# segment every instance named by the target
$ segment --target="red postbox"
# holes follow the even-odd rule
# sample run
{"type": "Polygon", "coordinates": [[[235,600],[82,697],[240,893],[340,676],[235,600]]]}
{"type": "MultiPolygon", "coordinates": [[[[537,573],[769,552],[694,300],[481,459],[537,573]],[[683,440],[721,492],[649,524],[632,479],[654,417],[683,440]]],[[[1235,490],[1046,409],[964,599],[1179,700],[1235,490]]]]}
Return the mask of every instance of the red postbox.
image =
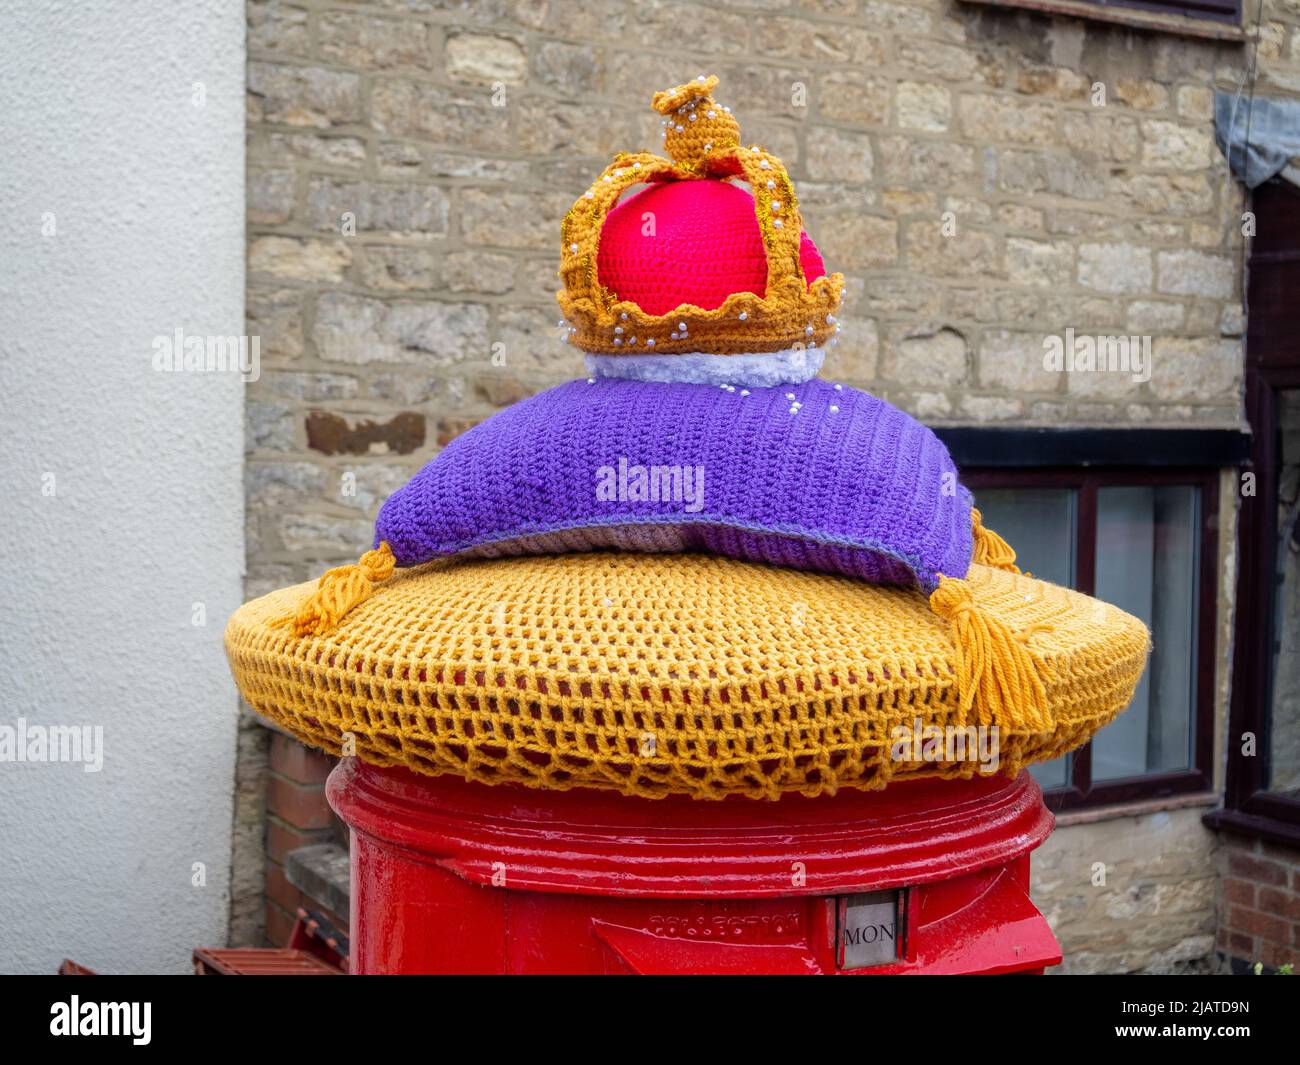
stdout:
{"type": "Polygon", "coordinates": [[[489,787],[448,776],[426,777],[346,759],[328,778],[328,799],[352,830],[351,967],[353,973],[695,973],[778,974],[1033,973],[1061,960],[1050,926],[1028,897],[1029,852],[1046,838],[1054,824],[1031,775],[899,783],[879,792],[844,790],[833,796],[706,802],[677,796],[654,801],[583,790],[548,792],[508,785],[489,787]]]}

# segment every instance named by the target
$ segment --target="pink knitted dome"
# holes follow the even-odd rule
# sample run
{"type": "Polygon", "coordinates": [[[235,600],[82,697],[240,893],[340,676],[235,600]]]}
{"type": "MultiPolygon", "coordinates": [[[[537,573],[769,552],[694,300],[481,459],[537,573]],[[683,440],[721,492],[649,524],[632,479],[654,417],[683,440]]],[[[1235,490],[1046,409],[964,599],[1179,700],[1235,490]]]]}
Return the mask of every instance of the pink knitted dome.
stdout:
{"type": "MultiPolygon", "coordinates": [[[[694,180],[654,183],[611,209],[599,236],[598,267],[599,282],[622,300],[634,301],[648,315],[666,315],[684,303],[709,311],[720,306],[731,294],[744,291],[765,296],[768,266],[751,194],[741,187],[721,180],[694,180]],[[648,226],[647,211],[655,217],[653,235],[642,231],[648,226]]],[[[808,234],[801,232],[800,259],[806,284],[826,274],[823,259],[808,234]]]]}

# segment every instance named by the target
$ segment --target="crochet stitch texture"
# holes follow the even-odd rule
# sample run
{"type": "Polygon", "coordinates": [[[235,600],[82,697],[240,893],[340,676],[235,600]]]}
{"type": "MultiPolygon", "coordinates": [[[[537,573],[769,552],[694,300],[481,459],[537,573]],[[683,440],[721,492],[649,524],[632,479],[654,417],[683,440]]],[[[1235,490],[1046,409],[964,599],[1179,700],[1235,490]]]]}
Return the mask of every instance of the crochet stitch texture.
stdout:
{"type": "Polygon", "coordinates": [[[387,541],[401,567],[456,554],[503,555],[612,547],[645,551],[699,550],[754,561],[841,573],[876,583],[917,584],[929,594],[941,575],[964,577],[972,554],[971,504],[947,450],[934,433],[900,410],[868,393],[822,381],[760,389],[599,379],[569,382],[505,409],[461,435],[384,503],[376,523],[376,544],[387,541]]]}
{"type": "Polygon", "coordinates": [[[297,638],[273,620],[296,607],[311,585],[286,588],[244,605],[227,626],[226,647],[240,689],[253,708],[312,745],[340,754],[349,735],[362,759],[433,775],[450,772],[478,781],[550,788],[593,787],[649,797],[675,792],[713,800],[735,794],[773,799],[790,790],[811,796],[840,787],[878,788],[897,778],[972,776],[978,765],[895,759],[890,744],[894,727],[999,724],[1000,771],[1013,773],[1028,762],[1055,757],[1082,742],[1128,704],[1145,663],[1148,635],[1137,618],[1081,594],[1003,570],[973,564],[967,583],[987,609],[1028,636],[1027,647],[1039,661],[1050,718],[1035,726],[992,720],[979,703],[965,708],[956,684],[957,652],[948,626],[916,591],[704,555],[588,554],[427,565],[395,574],[326,635],[297,638]]]}
{"type": "MultiPolygon", "coordinates": [[[[718,309],[733,293],[748,292],[763,297],[769,269],[751,194],[724,181],[678,181],[653,184],[625,200],[609,213],[602,231],[598,257],[598,281],[620,299],[634,302],[649,315],[668,315],[679,305],[690,304],[705,310],[718,309]]],[[[827,274],[823,260],[812,240],[803,232],[800,238],[800,263],[808,283],[827,274]]],[[[624,333],[625,346],[633,334],[624,333]]],[[[636,345],[645,348],[645,337],[636,345]]]]}

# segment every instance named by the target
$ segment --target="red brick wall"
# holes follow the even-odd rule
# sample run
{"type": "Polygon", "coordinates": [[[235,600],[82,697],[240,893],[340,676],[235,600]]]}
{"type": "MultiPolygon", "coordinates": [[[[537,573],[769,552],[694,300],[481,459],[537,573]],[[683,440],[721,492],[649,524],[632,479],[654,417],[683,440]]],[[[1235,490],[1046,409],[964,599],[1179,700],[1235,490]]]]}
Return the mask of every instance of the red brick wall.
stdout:
{"type": "Polygon", "coordinates": [[[1300,964],[1300,851],[1253,839],[1225,834],[1226,864],[1220,890],[1220,914],[1217,948],[1222,958],[1238,970],[1261,962],[1269,969],[1287,963],[1300,964]]]}
{"type": "Polygon", "coordinates": [[[324,792],[324,784],[335,759],[310,749],[277,732],[271,738],[266,803],[266,939],[271,946],[285,946],[289,940],[298,907],[305,906],[320,911],[341,930],[347,930],[347,915],[335,914],[291,884],[285,874],[285,863],[289,852],[301,846],[347,838],[328,804],[324,792]]]}

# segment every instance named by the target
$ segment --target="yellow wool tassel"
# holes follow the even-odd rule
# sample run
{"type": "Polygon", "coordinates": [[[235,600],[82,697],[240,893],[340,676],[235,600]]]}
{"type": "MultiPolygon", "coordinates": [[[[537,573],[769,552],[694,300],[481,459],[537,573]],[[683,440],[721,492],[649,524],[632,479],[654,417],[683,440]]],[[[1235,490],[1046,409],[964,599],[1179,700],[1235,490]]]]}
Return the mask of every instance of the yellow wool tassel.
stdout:
{"type": "Polygon", "coordinates": [[[375,586],[392,575],[396,562],[388,543],[384,541],[375,549],[365,552],[357,563],[334,568],[326,572],[319,580],[317,589],[304,601],[295,614],[282,617],[275,623],[280,626],[291,626],[294,636],[319,635],[332,631],[347,613],[370,596],[375,586]]]}
{"type": "Polygon", "coordinates": [[[982,524],[982,514],[978,508],[971,508],[974,544],[972,561],[987,566],[1015,573],[1022,572],[1016,565],[1016,551],[999,535],[982,524]]]}
{"type": "Polygon", "coordinates": [[[939,586],[930,596],[931,610],[951,623],[956,649],[956,674],[960,705],[960,723],[966,723],[973,708],[979,724],[1018,729],[1050,730],[1045,686],[1040,672],[1043,661],[1025,645],[1028,637],[1043,626],[1017,632],[975,602],[969,581],[940,576],[939,586]]]}

